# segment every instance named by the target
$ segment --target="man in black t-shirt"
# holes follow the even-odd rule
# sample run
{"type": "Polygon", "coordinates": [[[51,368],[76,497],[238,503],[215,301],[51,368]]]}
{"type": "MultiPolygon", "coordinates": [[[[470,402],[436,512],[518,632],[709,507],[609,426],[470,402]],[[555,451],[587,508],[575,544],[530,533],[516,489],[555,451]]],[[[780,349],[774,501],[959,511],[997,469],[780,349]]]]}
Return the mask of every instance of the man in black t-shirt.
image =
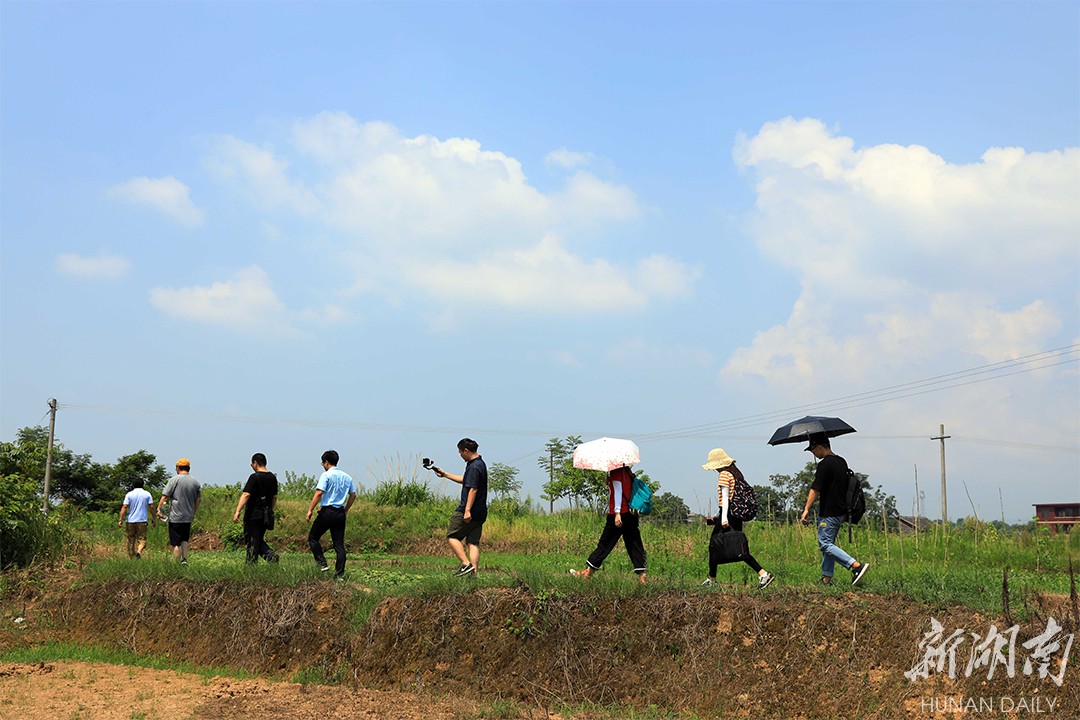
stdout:
{"type": "Polygon", "coordinates": [[[820,498],[819,517],[817,531],[819,547],[822,553],[822,583],[831,584],[834,572],[834,567],[837,562],[852,571],[852,585],[857,585],[869,568],[870,562],[861,563],[852,557],[835,543],[839,530],[847,518],[846,493],[849,480],[848,466],[844,458],[832,452],[829,438],[822,435],[811,435],[806,450],[812,452],[818,462],[813,483],[811,487],[801,519],[804,524],[808,522],[809,512],[816,499],[820,498]]]}
{"type": "Polygon", "coordinates": [[[438,476],[447,478],[462,485],[460,502],[449,523],[447,535],[449,545],[461,564],[454,575],[459,577],[474,576],[478,573],[479,547],[483,524],[487,516],[487,497],[488,475],[486,463],[478,453],[478,444],[470,438],[464,438],[457,444],[459,454],[467,464],[463,475],[458,475],[436,468],[432,468],[438,476]]]}
{"type": "Polygon", "coordinates": [[[243,489],[233,519],[237,523],[242,509],[244,513],[243,527],[247,550],[247,562],[255,564],[261,556],[269,562],[278,562],[278,556],[265,541],[265,532],[273,527],[273,514],[276,503],[278,484],[276,476],[266,469],[267,460],[263,453],[255,453],[251,460],[251,466],[254,471],[249,477],[243,489]]]}

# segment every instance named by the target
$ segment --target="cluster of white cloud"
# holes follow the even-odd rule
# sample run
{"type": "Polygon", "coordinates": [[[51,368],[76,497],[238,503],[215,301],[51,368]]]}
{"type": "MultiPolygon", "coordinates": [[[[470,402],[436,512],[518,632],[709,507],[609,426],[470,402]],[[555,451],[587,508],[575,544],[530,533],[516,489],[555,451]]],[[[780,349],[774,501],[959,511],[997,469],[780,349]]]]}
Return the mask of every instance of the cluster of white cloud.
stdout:
{"type": "Polygon", "coordinates": [[[239,270],[231,280],[216,282],[208,286],[169,289],[158,288],[151,291],[150,299],[153,305],[166,313],[193,321],[240,327],[248,325],[256,326],[261,332],[268,326],[275,327],[279,325],[278,319],[286,309],[272,288],[267,274],[260,267],[252,266],[239,270]]]}
{"type": "Polygon", "coordinates": [[[147,206],[165,214],[185,225],[194,226],[201,224],[204,218],[204,212],[195,206],[190,197],[190,188],[185,184],[172,176],[154,179],[146,177],[135,178],[110,188],[108,194],[112,198],[134,204],[147,206]]]}
{"type": "Polygon", "coordinates": [[[57,257],[56,267],[63,274],[75,277],[102,280],[110,280],[120,278],[129,272],[131,265],[130,261],[125,257],[116,255],[101,255],[97,257],[83,257],[76,253],[64,253],[57,257]]]}
{"type": "Polygon", "coordinates": [[[343,320],[347,314],[339,306],[327,305],[323,308],[292,311],[288,309],[275,292],[266,271],[257,266],[249,266],[236,272],[230,279],[213,283],[208,286],[196,286],[180,288],[157,288],[151,291],[150,298],[152,305],[169,315],[201,323],[226,327],[247,332],[263,334],[270,332],[277,334],[296,332],[296,327],[323,326],[343,320]]]}
{"type": "MultiPolygon", "coordinates": [[[[756,135],[738,137],[733,153],[736,166],[756,177],[757,203],[747,228],[764,255],[799,274],[802,292],[786,322],[764,330],[732,354],[722,372],[725,377],[761,376],[778,387],[797,387],[841,363],[848,378],[881,376],[880,366],[908,366],[939,346],[993,361],[1038,350],[1063,327],[1061,300],[1075,280],[1080,229],[1080,149],[1030,154],[1018,148],[989,149],[977,163],[953,165],[924,147],[887,145],[862,148],[813,119],[786,119],[765,124],[756,135]]],[[[405,137],[385,122],[360,123],[345,113],[323,113],[295,124],[281,148],[225,136],[214,143],[205,165],[216,180],[261,212],[272,236],[278,222],[302,222],[325,241],[332,262],[352,270],[352,293],[429,297],[429,315],[450,329],[455,307],[491,307],[538,313],[617,313],[692,294],[701,271],[669,255],[603,257],[594,238],[609,238],[644,214],[633,191],[588,172],[596,157],[562,148],[547,154],[546,165],[568,172],[561,187],[546,193],[530,183],[519,160],[465,138],[405,137]]],[[[153,290],[150,300],[163,312],[194,321],[234,326],[341,321],[348,313],[335,305],[300,311],[286,308],[273,286],[290,282],[252,265],[212,284],[153,290]]],[[[203,222],[205,213],[192,203],[188,186],[172,177],[142,178],[111,187],[111,197],[153,207],[189,227],[203,222]]],[[[62,272],[88,277],[113,278],[128,270],[124,258],[83,259],[70,254],[57,261],[62,272]]]]}
{"type": "Polygon", "coordinates": [[[750,345],[735,351],[723,372],[727,376],[760,375],[785,388],[805,386],[807,380],[840,373],[847,378],[878,378],[946,348],[991,362],[1039,351],[1063,326],[1063,315],[1075,310],[1062,304],[1074,302],[1080,228],[1080,149],[1028,153],[1018,148],[988,149],[977,164],[951,164],[923,147],[886,145],[857,149],[853,139],[836,135],[817,119],[786,119],[766,124],[755,137],[739,137],[733,153],[737,166],[756,175],[757,205],[749,225],[762,253],[799,274],[803,291],[786,323],[759,332],[750,345]]]}
{"type": "Polygon", "coordinates": [[[345,113],[324,113],[295,125],[286,152],[276,151],[229,136],[217,142],[207,164],[216,179],[262,209],[306,218],[333,234],[338,260],[354,268],[354,292],[383,292],[389,295],[425,293],[443,307],[466,305],[531,310],[535,312],[590,312],[640,308],[653,301],[685,295],[698,272],[674,258],[658,255],[626,261],[594,256],[588,249],[591,238],[642,216],[635,195],[626,187],[609,183],[580,168],[591,156],[559,150],[550,159],[558,167],[575,168],[558,191],[544,193],[529,182],[519,161],[502,153],[483,149],[477,141],[464,138],[404,137],[392,126],[379,122],[360,123],[345,113]]]}

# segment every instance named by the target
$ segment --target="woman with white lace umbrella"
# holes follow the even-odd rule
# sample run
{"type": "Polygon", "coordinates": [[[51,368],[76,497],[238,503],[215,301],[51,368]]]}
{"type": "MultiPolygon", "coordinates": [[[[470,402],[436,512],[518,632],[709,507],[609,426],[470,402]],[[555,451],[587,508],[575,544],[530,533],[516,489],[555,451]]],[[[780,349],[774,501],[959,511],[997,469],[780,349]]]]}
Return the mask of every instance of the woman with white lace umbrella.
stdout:
{"type": "Polygon", "coordinates": [[[600,470],[607,472],[624,466],[628,467],[640,462],[640,452],[636,444],[629,440],[604,437],[595,440],[583,443],[575,448],[573,452],[573,467],[581,469],[600,470]]]}
{"type": "Polygon", "coordinates": [[[641,537],[638,514],[630,512],[629,503],[633,477],[630,466],[640,461],[640,450],[632,441],[605,437],[579,445],[573,452],[573,467],[581,469],[608,471],[607,483],[609,492],[607,520],[596,548],[587,560],[587,566],[582,570],[571,569],[570,574],[587,579],[600,568],[621,537],[641,585],[646,583],[646,556],[641,537]]]}

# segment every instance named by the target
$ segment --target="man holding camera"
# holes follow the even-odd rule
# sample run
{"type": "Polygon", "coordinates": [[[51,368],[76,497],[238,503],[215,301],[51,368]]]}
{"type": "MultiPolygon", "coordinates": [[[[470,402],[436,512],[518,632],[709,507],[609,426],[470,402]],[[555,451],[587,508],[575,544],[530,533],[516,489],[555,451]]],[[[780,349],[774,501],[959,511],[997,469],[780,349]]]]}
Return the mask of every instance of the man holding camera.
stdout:
{"type": "Polygon", "coordinates": [[[473,439],[465,438],[457,443],[459,455],[467,463],[463,476],[450,473],[432,465],[430,469],[440,477],[447,478],[462,485],[461,500],[449,523],[447,536],[449,545],[461,564],[454,576],[461,577],[474,576],[478,573],[479,547],[483,525],[487,516],[487,498],[488,476],[486,464],[477,452],[478,444],[473,439]]]}

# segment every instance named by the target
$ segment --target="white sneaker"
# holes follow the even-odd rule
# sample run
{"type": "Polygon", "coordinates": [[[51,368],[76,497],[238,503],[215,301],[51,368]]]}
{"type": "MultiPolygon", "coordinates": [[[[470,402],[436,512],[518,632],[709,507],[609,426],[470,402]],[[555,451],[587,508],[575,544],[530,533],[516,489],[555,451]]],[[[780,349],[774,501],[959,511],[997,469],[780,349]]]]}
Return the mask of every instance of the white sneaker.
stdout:
{"type": "Polygon", "coordinates": [[[759,584],[758,589],[761,590],[771,584],[776,577],[770,573],[767,572],[759,577],[759,584]]]}

